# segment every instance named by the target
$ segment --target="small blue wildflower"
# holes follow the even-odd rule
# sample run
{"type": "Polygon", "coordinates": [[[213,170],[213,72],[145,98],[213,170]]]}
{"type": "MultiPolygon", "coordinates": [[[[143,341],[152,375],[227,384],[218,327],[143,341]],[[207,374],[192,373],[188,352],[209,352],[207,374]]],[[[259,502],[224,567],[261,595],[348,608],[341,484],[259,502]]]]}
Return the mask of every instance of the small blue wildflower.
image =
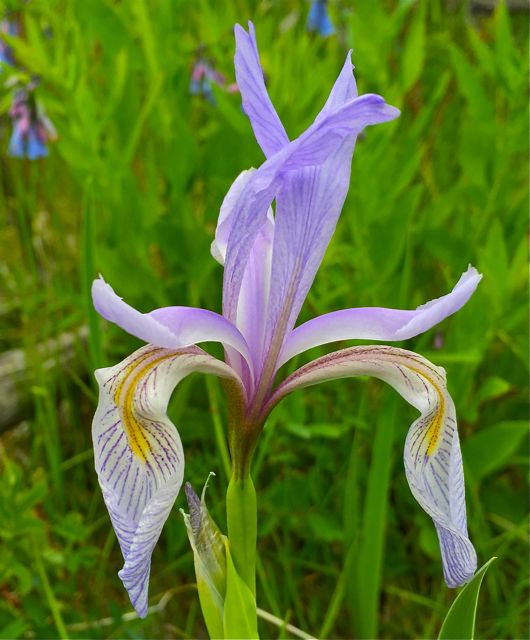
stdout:
{"type": "Polygon", "coordinates": [[[43,108],[39,107],[27,90],[23,89],[16,92],[9,113],[13,121],[13,130],[8,149],[8,154],[13,157],[26,158],[34,160],[48,155],[47,141],[56,137],[55,129],[45,113],[43,108]]]}
{"type": "Polygon", "coordinates": [[[225,77],[220,73],[209,63],[200,58],[195,64],[193,68],[190,82],[189,91],[191,95],[200,95],[213,105],[217,104],[212,90],[212,83],[220,87],[225,87],[225,77]]]}
{"type": "MultiPolygon", "coordinates": [[[[2,63],[10,66],[14,65],[14,61],[12,49],[0,38],[0,63],[2,63]]],[[[0,33],[9,35],[14,36],[18,34],[18,26],[15,21],[11,21],[7,19],[3,19],[0,23],[0,33]]]]}
{"type": "Polygon", "coordinates": [[[335,29],[328,14],[327,7],[327,0],[313,0],[311,6],[307,21],[307,30],[310,32],[315,32],[324,37],[330,36],[335,33],[335,29]]]}

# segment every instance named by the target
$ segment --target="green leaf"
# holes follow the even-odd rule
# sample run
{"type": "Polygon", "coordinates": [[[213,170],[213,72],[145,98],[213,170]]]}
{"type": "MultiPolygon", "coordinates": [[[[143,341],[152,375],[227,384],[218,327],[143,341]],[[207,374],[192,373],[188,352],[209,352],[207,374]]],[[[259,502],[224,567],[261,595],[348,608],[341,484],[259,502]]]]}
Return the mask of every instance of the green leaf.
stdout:
{"type": "Polygon", "coordinates": [[[489,561],[484,564],[477,572],[473,578],[458,594],[450,608],[442,625],[438,638],[438,640],[473,640],[474,636],[476,613],[479,593],[483,578],[487,569],[497,557],[492,557],[489,561]]]}
{"type": "Polygon", "coordinates": [[[498,3],[495,14],[496,29],[495,40],[495,51],[498,68],[501,75],[510,89],[513,90],[517,87],[520,75],[519,70],[520,68],[519,57],[514,45],[509,13],[506,2],[502,1],[498,3]]]}
{"type": "Polygon", "coordinates": [[[485,282],[488,282],[487,291],[494,311],[500,315],[505,313],[507,298],[509,294],[508,286],[510,274],[509,271],[509,264],[508,249],[503,228],[499,220],[495,220],[491,225],[485,242],[478,252],[480,257],[480,266],[481,270],[484,274],[485,282]]]}
{"type": "Polygon", "coordinates": [[[463,456],[467,469],[474,480],[478,482],[488,475],[505,466],[512,457],[520,445],[522,440],[528,434],[528,423],[523,420],[501,422],[479,432],[468,438],[462,445],[463,456]]]}
{"type": "Polygon", "coordinates": [[[257,502],[255,489],[251,477],[237,479],[232,475],[227,492],[226,501],[228,537],[233,555],[233,561],[239,574],[244,580],[252,593],[255,593],[255,565],[257,530],[257,502]]]}
{"type": "Polygon", "coordinates": [[[479,408],[484,402],[489,402],[506,394],[512,389],[511,384],[506,380],[498,376],[490,376],[481,385],[474,399],[467,418],[474,421],[478,420],[479,408]]]}
{"type": "Polygon", "coordinates": [[[403,56],[403,71],[402,88],[403,92],[407,92],[416,82],[422,73],[425,57],[425,3],[419,3],[413,22],[407,34],[405,41],[403,56]]]}
{"type": "Polygon", "coordinates": [[[233,563],[228,542],[225,542],[226,549],[227,573],[227,586],[224,610],[224,638],[232,638],[253,639],[259,637],[257,630],[256,602],[253,594],[247,585],[237,572],[233,563]]]}
{"type": "Polygon", "coordinates": [[[92,212],[93,198],[93,187],[91,179],[86,179],[85,184],[83,202],[82,229],[81,234],[81,287],[83,294],[86,316],[88,320],[89,332],[89,350],[92,368],[96,369],[102,364],[103,360],[102,344],[99,318],[92,303],[91,292],[91,284],[96,275],[94,263],[96,246],[92,212]]]}
{"type": "Polygon", "coordinates": [[[486,92],[474,66],[456,45],[450,44],[448,48],[449,56],[458,84],[461,94],[467,102],[473,116],[477,118],[481,118],[482,125],[494,122],[494,111],[490,96],[486,92]]]}
{"type": "Polygon", "coordinates": [[[13,639],[21,637],[29,628],[29,624],[25,620],[21,619],[16,619],[9,623],[0,630],[0,639],[13,639]]]}
{"type": "Polygon", "coordinates": [[[353,561],[349,578],[352,597],[352,615],[358,636],[365,638],[373,638],[378,636],[378,612],[381,588],[381,577],[384,555],[385,538],[388,508],[391,471],[393,462],[392,451],[395,434],[395,421],[398,414],[396,398],[392,398],[385,404],[380,413],[375,434],[362,522],[362,529],[355,558],[353,561]]]}

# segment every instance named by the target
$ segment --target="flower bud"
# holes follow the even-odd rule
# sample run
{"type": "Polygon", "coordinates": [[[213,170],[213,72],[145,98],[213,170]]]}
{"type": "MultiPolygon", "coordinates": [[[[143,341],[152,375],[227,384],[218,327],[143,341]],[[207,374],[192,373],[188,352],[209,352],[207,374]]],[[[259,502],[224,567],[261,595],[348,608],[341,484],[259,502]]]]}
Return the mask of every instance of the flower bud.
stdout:
{"type": "Polygon", "coordinates": [[[220,531],[206,508],[205,499],[206,482],[200,500],[189,483],[184,486],[189,509],[189,515],[182,512],[194,555],[194,562],[197,584],[201,607],[210,637],[215,638],[224,638],[223,618],[224,602],[226,591],[226,553],[225,546],[226,538],[220,531]]]}

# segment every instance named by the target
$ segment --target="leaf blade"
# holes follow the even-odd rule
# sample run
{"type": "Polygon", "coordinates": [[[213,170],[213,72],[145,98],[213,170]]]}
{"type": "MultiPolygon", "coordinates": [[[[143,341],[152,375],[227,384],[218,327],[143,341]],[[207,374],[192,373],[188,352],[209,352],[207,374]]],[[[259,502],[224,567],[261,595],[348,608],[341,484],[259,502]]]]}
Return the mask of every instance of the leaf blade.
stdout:
{"type": "Polygon", "coordinates": [[[443,622],[438,638],[438,640],[473,640],[474,636],[476,615],[479,594],[482,581],[487,570],[496,557],[492,557],[489,561],[484,564],[476,573],[472,580],[460,591],[451,606],[443,622]]]}

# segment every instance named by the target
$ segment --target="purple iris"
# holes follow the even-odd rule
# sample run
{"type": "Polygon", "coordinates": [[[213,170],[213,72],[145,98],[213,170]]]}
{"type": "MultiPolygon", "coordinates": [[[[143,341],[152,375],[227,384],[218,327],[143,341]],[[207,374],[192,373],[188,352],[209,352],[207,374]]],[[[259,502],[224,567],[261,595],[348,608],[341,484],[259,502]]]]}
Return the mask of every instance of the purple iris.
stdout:
{"type": "Polygon", "coordinates": [[[327,0],[313,0],[309,12],[307,22],[307,30],[310,32],[315,32],[324,37],[325,37],[335,34],[335,29],[332,23],[327,10],[327,0]]]}
{"type": "Polygon", "coordinates": [[[95,372],[101,390],[93,427],[95,462],[101,489],[126,562],[119,574],[139,615],[146,615],[151,554],[182,484],[184,467],[183,449],[178,432],[165,413],[172,390],[187,374],[198,371],[222,377],[229,407],[228,436],[235,478],[247,478],[253,453],[267,415],[284,396],[298,388],[345,376],[373,375],[390,384],[421,413],[410,428],[404,447],[405,470],[412,493],[434,522],[439,537],[444,575],[449,586],[457,586],[470,579],[476,569],[476,554],[467,534],[463,474],[454,406],[446,387],[445,372],[417,354],[392,346],[357,346],[328,354],[300,368],[283,381],[274,382],[279,368],[290,359],[316,346],[343,340],[365,339],[400,341],[421,334],[461,308],[475,291],[481,276],[470,266],[449,293],[414,310],[375,308],[354,308],[331,312],[295,327],[296,320],[337,223],[349,187],[352,156],[357,137],[365,127],[393,120],[400,113],[375,94],[358,95],[349,54],[324,106],[308,129],[295,139],[290,140],[267,94],[253,27],[247,32],[237,24],[235,68],[244,108],[266,159],[260,167],[243,172],[234,182],[222,204],[211,253],[224,268],[222,315],[203,309],[173,305],[142,314],[123,301],[102,278],[92,284],[94,306],[103,317],[148,343],[117,365],[95,372]],[[214,341],[225,345],[225,362],[214,358],[195,344],[214,341]]]}
{"type": "Polygon", "coordinates": [[[9,113],[13,122],[13,130],[8,149],[9,156],[34,160],[48,155],[48,150],[46,144],[49,139],[54,139],[56,135],[55,129],[41,107],[36,104],[33,96],[24,89],[15,93],[9,113]]]}

